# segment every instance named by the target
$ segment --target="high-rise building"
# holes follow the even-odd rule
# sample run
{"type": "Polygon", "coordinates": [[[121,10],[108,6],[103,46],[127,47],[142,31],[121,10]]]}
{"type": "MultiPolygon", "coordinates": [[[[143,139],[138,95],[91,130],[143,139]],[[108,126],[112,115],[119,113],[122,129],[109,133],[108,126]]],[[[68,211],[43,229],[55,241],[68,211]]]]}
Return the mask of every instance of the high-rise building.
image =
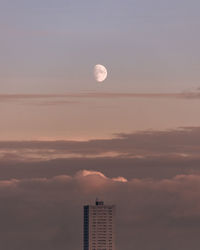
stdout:
{"type": "Polygon", "coordinates": [[[104,203],[105,202],[96,200],[96,201],[95,205],[88,205],[84,206],[84,233],[83,238],[84,242],[83,250],[115,250],[115,232],[114,234],[115,228],[114,229],[115,221],[115,206],[113,205],[104,205],[104,203]]]}

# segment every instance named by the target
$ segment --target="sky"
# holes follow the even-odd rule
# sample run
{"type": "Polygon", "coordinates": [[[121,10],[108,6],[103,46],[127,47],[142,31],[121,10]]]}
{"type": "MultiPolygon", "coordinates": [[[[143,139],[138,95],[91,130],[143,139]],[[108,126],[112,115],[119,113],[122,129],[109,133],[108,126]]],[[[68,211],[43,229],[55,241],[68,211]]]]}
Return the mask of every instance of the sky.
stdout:
{"type": "Polygon", "coordinates": [[[8,93],[47,93],[75,91],[111,91],[162,92],[179,91],[194,87],[199,87],[199,48],[200,36],[198,30],[200,19],[198,11],[199,7],[199,1],[174,0],[164,1],[153,0],[131,1],[110,0],[106,1],[68,1],[64,0],[52,1],[43,0],[39,1],[8,1],[0,0],[1,14],[0,20],[1,26],[1,59],[0,63],[1,73],[1,92],[8,93]],[[100,87],[95,84],[92,73],[93,67],[97,62],[104,64],[110,72],[107,83],[100,87]]]}
{"type": "Polygon", "coordinates": [[[196,0],[100,0],[0,0],[0,178],[0,248],[10,250],[16,249],[46,250],[82,249],[82,205],[92,204],[97,196],[108,204],[116,204],[117,208],[116,241],[117,249],[160,250],[199,250],[200,205],[199,200],[200,184],[199,159],[200,123],[199,109],[200,99],[200,30],[200,2],[196,0]],[[108,78],[102,84],[95,81],[93,69],[96,64],[103,64],[108,70],[108,78]]]}
{"type": "Polygon", "coordinates": [[[193,101],[152,98],[105,98],[95,98],[96,93],[177,93],[198,91],[199,85],[199,50],[200,36],[198,30],[200,19],[198,11],[200,5],[198,1],[160,1],[156,0],[148,1],[88,1],[68,1],[64,0],[52,1],[8,1],[0,0],[0,20],[1,36],[0,51],[1,55],[0,64],[0,109],[2,118],[0,140],[24,140],[45,138],[74,139],[109,138],[113,133],[130,132],[146,129],[169,129],[182,126],[197,126],[200,122],[198,114],[198,100],[193,101]],[[60,98],[49,100],[30,98],[23,100],[6,100],[3,95],[45,94],[77,94],[94,93],[94,98],[60,98]],[[100,84],[95,81],[93,74],[94,65],[99,63],[105,65],[108,70],[108,78],[104,83],[100,84]]]}

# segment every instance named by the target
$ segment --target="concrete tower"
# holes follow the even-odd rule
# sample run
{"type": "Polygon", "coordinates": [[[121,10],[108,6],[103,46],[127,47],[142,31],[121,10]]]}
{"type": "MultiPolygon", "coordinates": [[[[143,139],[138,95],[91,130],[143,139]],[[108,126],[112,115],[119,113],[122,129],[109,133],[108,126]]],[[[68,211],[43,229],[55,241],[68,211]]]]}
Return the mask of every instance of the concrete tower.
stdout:
{"type": "Polygon", "coordinates": [[[113,205],[104,205],[104,203],[105,202],[96,200],[96,201],[95,205],[88,205],[84,206],[84,233],[83,237],[84,239],[84,243],[83,250],[115,250],[115,234],[114,230],[115,220],[115,206],[113,205]]]}

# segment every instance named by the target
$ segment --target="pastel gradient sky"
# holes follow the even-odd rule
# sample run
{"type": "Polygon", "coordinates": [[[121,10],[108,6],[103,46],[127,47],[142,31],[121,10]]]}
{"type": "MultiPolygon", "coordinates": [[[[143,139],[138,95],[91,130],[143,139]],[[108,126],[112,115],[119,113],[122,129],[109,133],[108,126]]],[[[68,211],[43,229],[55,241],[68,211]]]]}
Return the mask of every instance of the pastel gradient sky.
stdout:
{"type": "Polygon", "coordinates": [[[200,1],[170,0],[166,1],[158,0],[105,0],[99,1],[89,0],[83,1],[71,0],[45,0],[25,1],[0,0],[0,27],[1,31],[0,44],[0,91],[2,95],[0,99],[1,125],[0,139],[75,138],[93,138],[106,137],[118,132],[130,132],[141,129],[162,129],[183,126],[195,126],[200,124],[198,116],[199,99],[192,100],[164,98],[130,98],[124,97],[112,98],[96,97],[96,93],[175,93],[199,89],[200,76],[199,71],[200,59],[200,35],[199,31],[200,19],[199,13],[200,1]],[[17,98],[4,98],[6,94],[20,95],[29,94],[70,94],[78,94],[92,93],[94,97],[88,98],[49,98],[26,98],[22,100],[17,98]],[[108,79],[102,84],[96,83],[93,76],[93,68],[98,62],[108,67],[108,79]]]}
{"type": "Polygon", "coordinates": [[[92,204],[97,196],[107,204],[115,204],[117,208],[116,227],[116,249],[136,250],[199,250],[200,206],[200,117],[199,113],[200,101],[200,13],[200,0],[195,0],[0,0],[0,222],[0,248],[8,250],[52,250],[81,249],[82,244],[83,214],[82,208],[84,204],[92,204]],[[108,70],[108,79],[102,83],[96,83],[93,74],[93,69],[96,64],[104,64],[108,70]]]}

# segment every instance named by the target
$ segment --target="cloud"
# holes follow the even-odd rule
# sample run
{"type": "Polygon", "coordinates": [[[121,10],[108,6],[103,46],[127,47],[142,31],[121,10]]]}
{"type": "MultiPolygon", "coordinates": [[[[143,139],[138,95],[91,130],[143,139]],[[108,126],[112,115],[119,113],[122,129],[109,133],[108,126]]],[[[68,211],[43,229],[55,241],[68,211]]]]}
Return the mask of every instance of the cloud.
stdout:
{"type": "Polygon", "coordinates": [[[118,177],[116,178],[112,178],[113,181],[120,182],[124,183],[128,181],[126,178],[122,177],[118,177]]]}
{"type": "MultiPolygon", "coordinates": [[[[117,210],[116,227],[117,231],[117,247],[132,250],[133,246],[138,249],[149,249],[149,246],[156,250],[168,248],[175,250],[181,246],[183,250],[190,248],[195,250],[199,249],[200,204],[199,198],[200,186],[200,175],[178,175],[172,178],[159,180],[147,179],[131,178],[125,182],[117,181],[118,177],[113,176],[109,177],[99,171],[93,171],[86,169],[71,175],[68,174],[56,176],[49,178],[35,178],[15,179],[0,181],[0,197],[1,201],[0,210],[0,217],[1,247],[8,250],[15,249],[24,249],[28,247],[30,250],[37,249],[56,249],[60,250],[69,249],[80,249],[82,242],[82,205],[89,203],[93,203],[96,197],[103,199],[108,204],[117,204],[117,210]]],[[[121,180],[126,178],[120,177],[121,180]]]]}
{"type": "MultiPolygon", "coordinates": [[[[62,175],[66,173],[74,174],[85,169],[88,169],[98,176],[98,172],[104,173],[110,177],[115,174],[114,178],[121,177],[117,180],[123,182],[130,178],[151,178],[155,179],[172,178],[177,175],[200,174],[199,166],[200,162],[199,152],[200,148],[200,127],[193,127],[164,131],[146,131],[130,134],[119,134],[112,138],[108,139],[100,139],[85,141],[0,141],[0,180],[28,178],[50,178],[62,175]]],[[[89,173],[84,172],[85,176],[89,173]]]]}
{"type": "Polygon", "coordinates": [[[0,102],[19,102],[30,101],[32,102],[28,104],[43,105],[56,105],[75,104],[80,103],[81,98],[82,99],[110,99],[117,98],[117,99],[121,98],[125,99],[130,98],[128,99],[141,98],[151,98],[156,99],[154,98],[169,99],[199,99],[200,97],[200,93],[199,89],[194,90],[196,91],[188,91],[173,93],[129,93],[123,92],[125,93],[117,92],[93,92],[77,93],[55,94],[0,94],[0,102]],[[76,101],[73,100],[75,99],[76,101]]]}
{"type": "Polygon", "coordinates": [[[100,172],[96,171],[92,171],[84,170],[80,172],[76,175],[79,177],[83,177],[94,176],[102,177],[100,178],[106,179],[106,176],[100,172]]]}
{"type": "Polygon", "coordinates": [[[6,161],[44,161],[56,159],[79,158],[133,158],[137,159],[150,158],[163,157],[175,159],[178,158],[183,158],[192,159],[199,158],[200,142],[200,127],[190,127],[186,128],[181,128],[173,130],[159,131],[146,131],[129,134],[116,134],[113,138],[107,139],[100,139],[85,141],[0,141],[0,159],[6,161]]]}
{"type": "Polygon", "coordinates": [[[83,215],[82,206],[89,203],[93,203],[96,197],[117,205],[117,216],[116,220],[117,234],[116,240],[118,249],[132,250],[133,246],[137,249],[147,250],[150,246],[155,250],[166,249],[176,250],[199,249],[200,205],[199,197],[200,189],[199,153],[200,145],[200,127],[190,127],[164,131],[146,131],[129,134],[118,134],[109,139],[100,139],[85,141],[0,141],[0,240],[2,249],[15,250],[28,249],[33,250],[47,249],[51,250],[78,249],[82,246],[82,225],[83,215]]]}

